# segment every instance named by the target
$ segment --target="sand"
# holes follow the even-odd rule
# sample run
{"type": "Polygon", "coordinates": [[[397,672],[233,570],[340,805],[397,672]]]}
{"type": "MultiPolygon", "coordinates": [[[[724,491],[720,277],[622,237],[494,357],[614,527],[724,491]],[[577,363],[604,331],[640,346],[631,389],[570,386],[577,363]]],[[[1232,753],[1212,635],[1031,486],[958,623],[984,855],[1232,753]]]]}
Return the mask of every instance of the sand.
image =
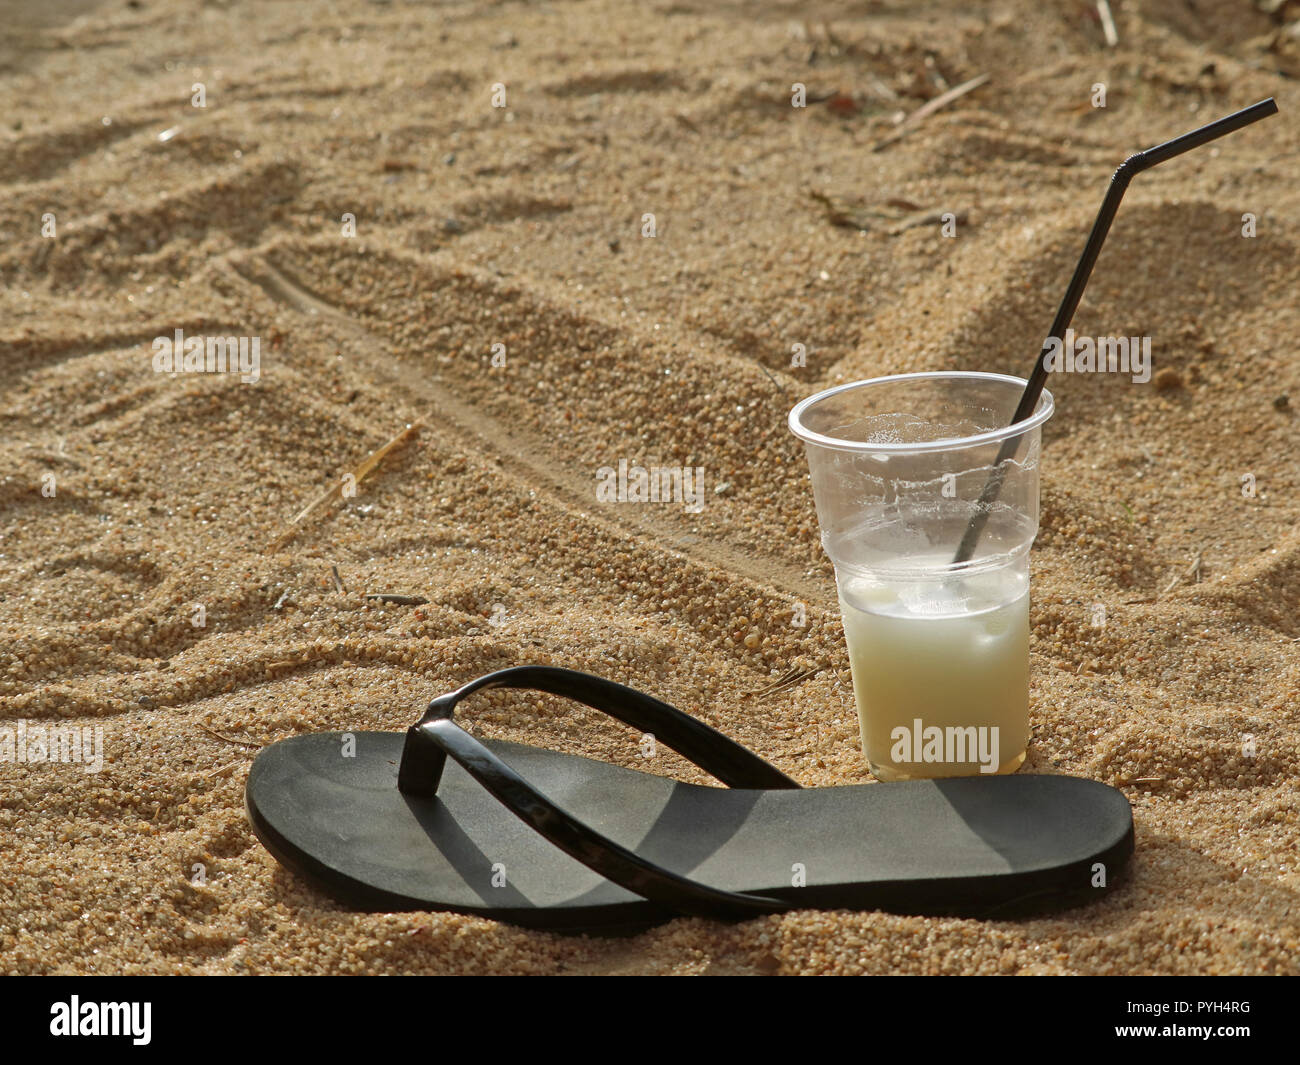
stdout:
{"type": "MultiPolygon", "coordinates": [[[[1297,75],[1299,5],[1113,0],[1120,44],[1108,49],[1091,4],[828,3],[811,23],[797,3],[212,3],[4,3],[0,220],[0,725],[102,727],[104,765],[0,763],[0,971],[20,973],[1297,973],[1300,942],[1300,535],[1297,531],[1297,75]],[[1143,385],[1109,373],[1052,380],[1058,410],[1044,432],[1042,528],[1033,556],[1030,771],[1080,774],[1123,788],[1134,806],[1138,844],[1131,877],[1100,904],[1033,921],[933,920],[875,913],[796,913],[729,926],[690,918],[623,940],[560,937],[448,914],[353,914],[306,887],[269,857],[246,825],[241,789],[259,745],[316,729],[405,729],[431,696],[505,665],[542,661],[599,673],[650,691],[726,731],[807,785],[867,784],[830,566],[821,551],[803,453],[784,423],[797,398],[860,376],[951,368],[1027,374],[1113,168],[1129,153],[1272,94],[1283,114],[1135,181],[1074,323],[1081,335],[1151,335],[1157,379],[1143,385]],[[598,504],[597,469],[619,463],[703,467],[705,506],[598,504]],[[260,378],[153,372],[153,339],[187,335],[260,338],[260,378]],[[348,497],[330,501],[282,538],[295,515],[409,423],[425,423],[348,497]],[[981,73],[990,80],[875,152],[902,116],[981,73]],[[816,672],[790,690],[760,693],[794,667],[816,672]],[[379,591],[427,598],[419,607],[365,599],[379,591]],[[868,228],[832,224],[837,205],[868,228]],[[934,211],[960,219],[947,238],[934,211]]],[[[493,692],[466,709],[473,731],[639,766],[638,735],[553,697],[493,692]]],[[[652,770],[703,783],[700,772],[662,749],[652,770]]]]}

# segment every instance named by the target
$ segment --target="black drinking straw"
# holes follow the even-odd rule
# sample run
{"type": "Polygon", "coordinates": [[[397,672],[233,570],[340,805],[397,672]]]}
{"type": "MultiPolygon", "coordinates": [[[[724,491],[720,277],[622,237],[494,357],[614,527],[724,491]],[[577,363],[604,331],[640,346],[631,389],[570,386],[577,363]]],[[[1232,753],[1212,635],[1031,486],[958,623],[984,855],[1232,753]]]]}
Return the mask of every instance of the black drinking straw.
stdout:
{"type": "MultiPolygon", "coordinates": [[[[1012,426],[1029,417],[1037,405],[1047,377],[1046,359],[1054,340],[1063,344],[1064,334],[1076,310],[1124,193],[1135,174],[1276,113],[1278,109],[1273,99],[1269,98],[1167,142],[1137,153],[1124,161],[1115,172],[1084,249],[1012,419],[1012,426]]],[[[978,501],[953,561],[958,564],[967,561],[973,556],[981,532],[988,519],[992,502],[997,498],[1006,474],[1006,462],[1015,455],[1021,437],[1012,435],[1000,448],[994,469],[978,501]]]]}

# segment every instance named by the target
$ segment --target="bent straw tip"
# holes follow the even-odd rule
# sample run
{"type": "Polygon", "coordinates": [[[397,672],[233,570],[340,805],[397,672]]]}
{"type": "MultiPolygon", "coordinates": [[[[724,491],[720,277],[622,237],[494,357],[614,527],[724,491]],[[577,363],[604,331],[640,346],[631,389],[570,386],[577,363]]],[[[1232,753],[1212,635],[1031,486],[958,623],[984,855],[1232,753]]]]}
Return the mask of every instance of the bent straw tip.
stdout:
{"type": "Polygon", "coordinates": [[[1251,121],[1277,113],[1279,109],[1274,97],[1269,97],[1243,108],[1232,115],[1226,116],[1228,120],[1235,117],[1250,115],[1251,121]]]}

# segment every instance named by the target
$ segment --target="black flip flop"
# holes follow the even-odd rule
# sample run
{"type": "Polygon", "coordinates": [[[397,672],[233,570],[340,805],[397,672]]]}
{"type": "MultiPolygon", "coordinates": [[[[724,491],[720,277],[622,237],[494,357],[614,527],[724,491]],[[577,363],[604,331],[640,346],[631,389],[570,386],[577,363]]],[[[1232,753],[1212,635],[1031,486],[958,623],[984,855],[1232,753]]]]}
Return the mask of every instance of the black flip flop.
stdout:
{"type": "Polygon", "coordinates": [[[1006,916],[1062,908],[1098,898],[1112,887],[1135,846],[1131,810],[1123,794],[1099,782],[1064,776],[1012,775],[805,789],[757,756],[701,722],[634,689],[577,671],[526,665],[489,674],[435,700],[408,733],[319,733],[280,741],[258,754],[245,787],[248,816],[259,839],[280,862],[334,898],[366,911],[449,910],[559,931],[606,932],[642,927],[683,914],[735,920],[794,909],[880,909],[911,914],[1006,916]],[[566,696],[607,712],[683,755],[730,787],[692,785],[581,757],[509,742],[475,739],[451,720],[456,704],[474,691],[500,687],[529,688],[566,696]]]}

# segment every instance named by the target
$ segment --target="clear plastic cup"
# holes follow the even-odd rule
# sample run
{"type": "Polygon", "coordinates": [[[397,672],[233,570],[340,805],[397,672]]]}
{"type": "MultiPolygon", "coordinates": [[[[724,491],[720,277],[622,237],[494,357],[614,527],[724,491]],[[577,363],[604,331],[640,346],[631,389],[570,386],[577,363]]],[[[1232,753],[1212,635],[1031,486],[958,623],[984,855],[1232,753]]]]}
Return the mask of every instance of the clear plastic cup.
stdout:
{"type": "Polygon", "coordinates": [[[824,549],[834,563],[865,757],[877,779],[895,780],[1012,772],[1023,763],[1029,739],[1029,550],[1038,528],[1040,429],[1053,410],[1053,398],[1045,389],[1031,417],[1009,424],[1027,382],[1011,376],[972,372],[934,372],[891,376],[846,384],[807,398],[791,410],[789,427],[805,442],[824,549]],[[972,517],[982,510],[987,515],[974,555],[959,564],[953,560],[972,517]],[[1002,448],[1014,445],[995,498],[981,502],[1002,448]]]}

